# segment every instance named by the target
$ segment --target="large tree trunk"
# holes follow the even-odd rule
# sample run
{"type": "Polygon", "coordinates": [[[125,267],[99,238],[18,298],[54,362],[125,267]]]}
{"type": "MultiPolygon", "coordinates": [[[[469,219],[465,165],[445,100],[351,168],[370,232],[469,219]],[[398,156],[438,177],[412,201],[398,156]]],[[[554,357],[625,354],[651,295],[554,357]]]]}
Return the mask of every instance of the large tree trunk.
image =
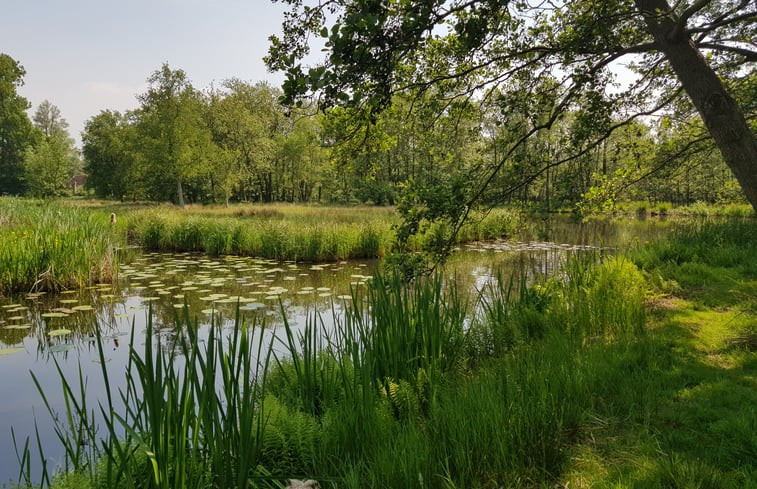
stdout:
{"type": "Polygon", "coordinates": [[[752,206],[757,212],[757,139],[750,129],[740,108],[735,101],[727,92],[722,82],[705,60],[688,35],[681,29],[676,29],[678,18],[671,10],[667,0],[635,0],[635,4],[644,16],[648,31],[653,37],[657,45],[672,67],[683,87],[702,118],[710,134],[719,148],[726,163],[730,168],[752,206]]]}
{"type": "Polygon", "coordinates": [[[184,199],[183,190],[181,178],[177,178],[177,186],[178,200],[178,204],[180,208],[184,208],[185,204],[184,199]]]}

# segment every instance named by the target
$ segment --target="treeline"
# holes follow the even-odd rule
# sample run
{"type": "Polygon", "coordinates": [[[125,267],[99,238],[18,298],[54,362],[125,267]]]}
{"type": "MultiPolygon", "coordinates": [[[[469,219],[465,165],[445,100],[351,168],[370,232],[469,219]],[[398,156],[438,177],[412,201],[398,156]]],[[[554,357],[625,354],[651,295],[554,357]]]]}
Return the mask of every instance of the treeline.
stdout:
{"type": "Polygon", "coordinates": [[[73,141],[68,132],[68,124],[57,107],[46,100],[39,105],[30,119],[25,111],[31,106],[28,101],[17,94],[17,88],[23,84],[24,68],[8,55],[0,53],[0,194],[26,194],[43,197],[64,195],[67,191],[70,179],[81,170],[82,164],[73,141]]]}
{"type": "Polygon", "coordinates": [[[379,114],[343,109],[319,112],[313,107],[288,108],[279,104],[280,91],[264,82],[252,84],[235,78],[203,90],[194,87],[184,71],[164,65],[149,77],[147,92],[138,95],[139,108],[125,113],[105,110],[88,120],[82,135],[82,166],[59,111],[50,103],[41,104],[31,122],[25,112],[30,104],[15,92],[25,74],[20,64],[2,54],[0,82],[3,97],[0,160],[0,192],[44,196],[65,194],[69,178],[82,169],[87,176],[87,187],[98,197],[122,200],[144,200],[200,203],[231,202],[301,202],[402,204],[402,199],[428,200],[429,193],[442,203],[480,193],[480,201],[496,204],[516,203],[556,209],[576,206],[612,207],[617,200],[649,200],[685,204],[697,201],[728,202],[743,199],[740,188],[708,139],[696,137],[702,128],[690,119],[667,118],[630,122],[608,134],[608,128],[619,121],[590,119],[579,111],[557,121],[548,129],[535,130],[549,107],[542,94],[526,94],[513,99],[512,92],[480,100],[448,100],[427,91],[412,98],[395,98],[391,107],[379,114]],[[527,144],[515,144],[524,137],[527,144]]]}

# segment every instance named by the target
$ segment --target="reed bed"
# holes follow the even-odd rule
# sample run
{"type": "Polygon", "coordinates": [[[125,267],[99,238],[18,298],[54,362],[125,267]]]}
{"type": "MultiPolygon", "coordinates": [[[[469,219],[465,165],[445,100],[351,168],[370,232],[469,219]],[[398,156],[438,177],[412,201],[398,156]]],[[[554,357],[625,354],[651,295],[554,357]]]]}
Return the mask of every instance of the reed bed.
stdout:
{"type": "MultiPolygon", "coordinates": [[[[241,205],[229,208],[217,207],[193,207],[183,210],[168,206],[119,206],[69,201],[54,202],[0,197],[0,294],[12,294],[33,291],[54,291],[112,281],[123,253],[132,246],[150,251],[181,252],[201,252],[210,255],[242,255],[279,260],[318,262],[382,257],[391,251],[397,217],[393,208],[354,207],[327,207],[277,204],[267,205],[241,205]],[[116,223],[110,223],[111,210],[116,213],[116,223]]],[[[461,230],[458,241],[490,239],[512,234],[524,226],[520,215],[504,210],[497,210],[474,219],[461,230]]]]}
{"type": "Polygon", "coordinates": [[[67,454],[67,464],[60,473],[37,476],[31,466],[33,443],[20,444],[21,483],[31,486],[35,478],[50,487],[115,488],[283,487],[289,478],[318,480],[321,487],[514,487],[546,484],[559,474],[568,449],[578,436],[599,395],[611,403],[619,388],[607,378],[621,379],[631,364],[637,373],[622,395],[639,395],[650,361],[638,313],[644,299],[641,275],[629,261],[611,260],[596,267],[576,265],[571,273],[542,283],[513,289],[506,280],[481,295],[482,306],[458,293],[453,282],[436,276],[405,283],[401,277],[376,275],[367,291],[354,293],[345,315],[332,318],[335,328],[313,315],[304,329],[296,330],[285,321],[267,341],[263,325],[237,322],[232,330],[198,330],[185,311],[176,317],[175,336],[169,342],[152,336],[152,323],[148,323],[148,340],[142,348],[132,343],[125,388],[115,393],[104,360],[102,371],[107,393],[96,407],[80,404],[87,379],[61,379],[69,413],[58,418],[58,434],[67,454]],[[606,313],[620,301],[634,303],[617,314],[606,313]],[[600,291],[608,281],[622,278],[620,285],[600,291]]]}
{"type": "Polygon", "coordinates": [[[116,227],[111,225],[107,214],[84,211],[49,201],[33,201],[11,198],[0,198],[0,218],[2,222],[0,229],[0,295],[22,292],[55,291],[63,289],[81,287],[99,282],[109,282],[113,280],[117,264],[116,248],[123,244],[123,233],[116,227]]]}
{"type": "MultiPolygon", "coordinates": [[[[274,204],[269,206],[240,206],[233,208],[192,208],[182,211],[164,207],[134,211],[127,214],[129,239],[149,250],[166,251],[198,251],[213,255],[227,254],[246,255],[279,260],[308,261],[330,261],[381,257],[391,251],[394,239],[394,227],[399,219],[392,208],[352,207],[320,207],[274,204]]],[[[488,240],[512,235],[524,227],[524,222],[519,213],[500,209],[476,216],[462,228],[457,237],[457,242],[488,240]]],[[[436,234],[434,230],[429,230],[428,236],[419,236],[414,245],[419,249],[436,234]]]]}

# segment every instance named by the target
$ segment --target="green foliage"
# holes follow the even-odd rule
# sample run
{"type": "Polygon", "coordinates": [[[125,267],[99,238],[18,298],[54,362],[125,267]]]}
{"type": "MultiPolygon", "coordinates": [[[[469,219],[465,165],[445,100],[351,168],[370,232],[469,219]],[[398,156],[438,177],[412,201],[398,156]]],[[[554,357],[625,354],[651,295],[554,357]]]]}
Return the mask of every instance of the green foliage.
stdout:
{"type": "Polygon", "coordinates": [[[85,170],[88,176],[87,186],[92,189],[98,197],[115,198],[122,200],[127,196],[135,196],[139,193],[136,187],[137,171],[133,148],[128,145],[134,144],[134,130],[129,125],[128,116],[122,115],[116,111],[110,111],[106,110],[88,120],[82,135],[82,153],[85,163],[85,170]]]}
{"type": "Polygon", "coordinates": [[[73,174],[76,159],[72,154],[72,149],[66,140],[55,137],[40,142],[34,147],[27,150],[24,163],[24,177],[28,194],[35,197],[57,197],[69,193],[69,180],[73,174]]]}
{"type": "MultiPolygon", "coordinates": [[[[323,487],[529,487],[582,480],[598,487],[615,487],[633,479],[652,487],[740,487],[754,479],[753,392],[740,376],[753,360],[743,348],[723,349],[731,335],[722,333],[734,324],[732,311],[671,311],[672,317],[656,322],[653,332],[641,329],[647,287],[638,269],[627,259],[615,257],[596,264],[589,260],[571,261],[564,274],[537,284],[500,285],[482,293],[485,302],[479,317],[456,295],[454,282],[433,277],[407,284],[393,278],[377,276],[365,296],[355,294],[348,310],[327,335],[323,320],[313,316],[299,334],[286,323],[277,332],[276,362],[260,328],[237,324],[226,342],[212,330],[198,334],[188,319],[177,318],[176,345],[187,362],[175,362],[177,349],[148,340],[142,353],[133,350],[125,394],[131,408],[106,420],[106,439],[85,446],[103,448],[83,459],[75,433],[93,437],[94,431],[75,424],[60,431],[78,471],[53,477],[55,487],[179,487],[274,487],[288,477],[317,479],[323,487]],[[682,326],[696,320],[697,327],[689,331],[682,326]],[[115,440],[115,433],[126,433],[127,440],[115,440]]],[[[703,248],[741,243],[754,232],[754,225],[731,223],[682,234],[681,241],[703,239],[703,248]]],[[[86,407],[72,402],[72,420],[83,419],[86,407]]],[[[715,249],[707,259],[719,264],[724,257],[715,249]]],[[[63,380],[72,400],[77,389],[63,380]]]]}
{"type": "Polygon", "coordinates": [[[26,72],[22,65],[5,53],[0,53],[0,107],[0,165],[0,193],[22,194],[25,189],[23,179],[23,162],[28,148],[35,144],[37,135],[26,112],[30,105],[29,101],[18,94],[17,90],[23,83],[23,78],[26,72]]]}
{"type": "Polygon", "coordinates": [[[46,201],[31,201],[6,197],[0,199],[0,214],[6,221],[0,228],[0,293],[6,294],[34,290],[53,291],[113,280],[118,266],[117,247],[125,245],[125,234],[122,227],[110,225],[108,214],[76,209],[46,201]]]}

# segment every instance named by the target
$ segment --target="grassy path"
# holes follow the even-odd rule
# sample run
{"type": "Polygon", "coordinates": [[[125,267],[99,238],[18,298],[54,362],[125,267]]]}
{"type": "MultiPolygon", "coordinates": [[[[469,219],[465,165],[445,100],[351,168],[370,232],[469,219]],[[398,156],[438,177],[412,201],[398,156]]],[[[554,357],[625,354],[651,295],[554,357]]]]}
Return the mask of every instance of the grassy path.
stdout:
{"type": "MultiPolygon", "coordinates": [[[[625,415],[600,409],[586,429],[581,442],[573,450],[559,486],[574,488],[757,488],[757,317],[757,252],[751,235],[757,226],[752,223],[729,236],[700,237],[694,252],[678,260],[667,258],[657,263],[642,256],[638,260],[645,265],[652,281],[657,281],[661,296],[649,301],[651,343],[655,360],[642,385],[638,385],[625,415]]],[[[692,246],[684,236],[681,245],[692,246]]]]}

